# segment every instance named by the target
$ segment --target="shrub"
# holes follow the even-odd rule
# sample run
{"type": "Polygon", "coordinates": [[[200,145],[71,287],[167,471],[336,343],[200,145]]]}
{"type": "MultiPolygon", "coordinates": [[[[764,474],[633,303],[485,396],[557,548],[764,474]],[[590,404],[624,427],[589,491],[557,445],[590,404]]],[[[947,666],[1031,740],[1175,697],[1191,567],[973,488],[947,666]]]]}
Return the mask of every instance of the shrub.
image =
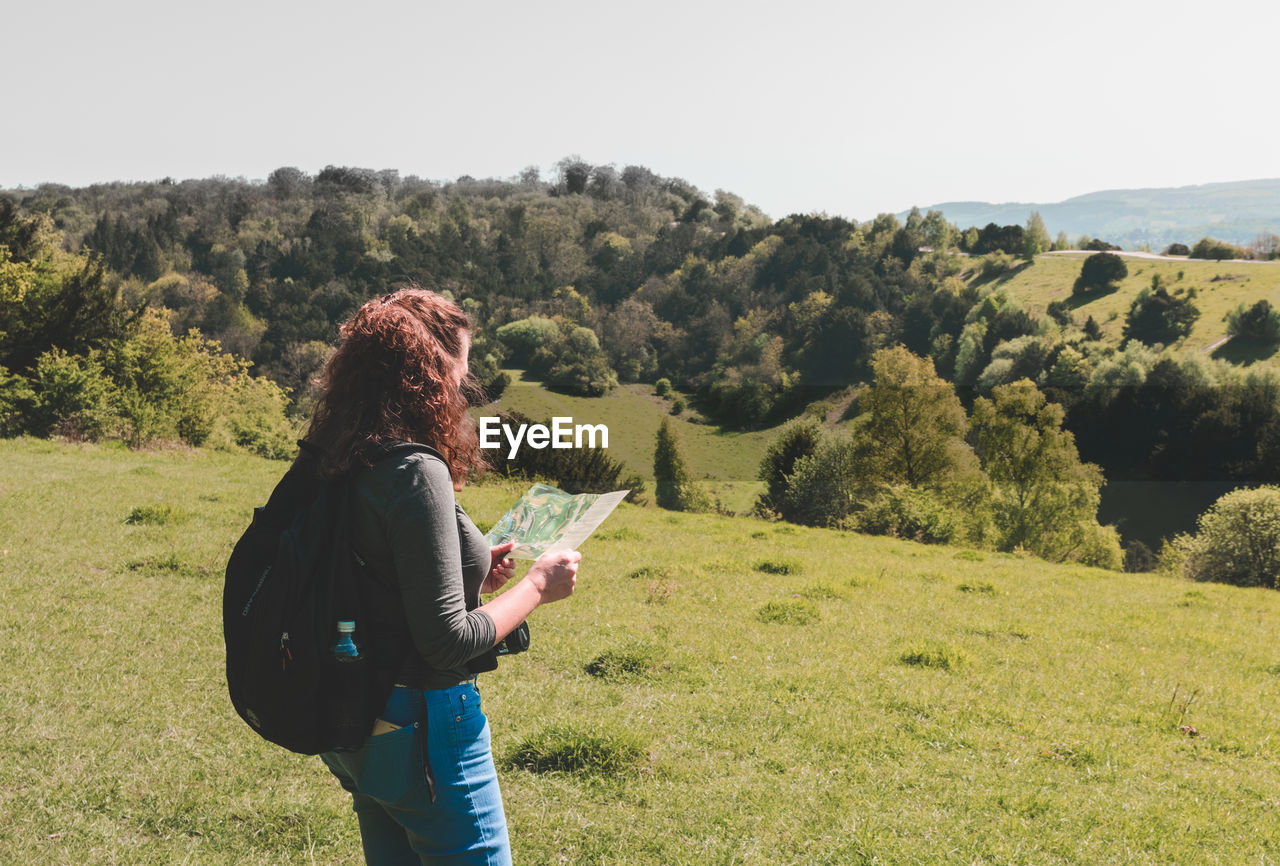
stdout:
{"type": "Polygon", "coordinates": [[[1122,258],[1109,252],[1100,252],[1086,258],[1082,265],[1081,272],[1073,287],[1073,294],[1077,295],[1095,291],[1105,291],[1114,288],[1114,284],[1128,276],[1128,268],[1122,258]]]}
{"type": "Polygon", "coordinates": [[[680,398],[676,398],[672,403],[669,414],[675,416],[682,414],[686,407],[684,400],[680,398]]]}
{"type": "Polygon", "coordinates": [[[1049,303],[1046,310],[1046,314],[1061,327],[1068,327],[1074,325],[1074,320],[1070,308],[1065,301],[1059,300],[1054,300],[1049,303]]]}
{"type": "Polygon", "coordinates": [[[1159,564],[1159,560],[1155,553],[1143,542],[1135,539],[1124,546],[1124,571],[1132,573],[1154,572],[1159,564]]]}
{"type": "Polygon", "coordinates": [[[992,252],[983,257],[981,268],[981,274],[983,278],[993,278],[1007,273],[1014,267],[1016,259],[1013,255],[1000,252],[992,252]]]}
{"type": "Polygon", "coordinates": [[[1222,582],[1242,586],[1260,586],[1280,589],[1280,486],[1263,486],[1257,488],[1232,491],[1219,499],[1200,517],[1196,536],[1181,536],[1172,543],[1176,549],[1174,560],[1179,560],[1183,575],[1194,580],[1222,582]]]}
{"type": "Polygon", "coordinates": [[[1126,319],[1123,335],[1126,340],[1133,339],[1148,345],[1169,345],[1190,334],[1195,322],[1201,314],[1189,297],[1180,298],[1172,296],[1162,286],[1155,289],[1144,289],[1133,301],[1126,319]]]}
{"type": "Polygon", "coordinates": [[[1163,251],[1163,255],[1170,256],[1189,256],[1191,250],[1185,244],[1179,243],[1172,243],[1163,251]]]}
{"type": "Polygon", "coordinates": [[[1280,310],[1275,310],[1267,299],[1261,299],[1248,308],[1243,302],[1227,316],[1229,334],[1240,339],[1268,344],[1280,341],[1280,310]]]}
{"type": "Polygon", "coordinates": [[[24,429],[26,415],[29,411],[30,406],[34,401],[35,395],[26,379],[10,372],[4,367],[0,365],[0,437],[18,436],[24,429]]]}
{"type": "Polygon", "coordinates": [[[664,377],[658,379],[655,384],[654,394],[660,397],[665,397],[671,393],[672,385],[670,379],[664,377]]]}
{"type": "Polygon", "coordinates": [[[768,447],[759,469],[758,478],[766,483],[766,490],[757,498],[754,511],[762,515],[772,515],[780,512],[790,484],[790,476],[799,460],[813,453],[821,442],[821,434],[816,423],[809,421],[789,424],[768,447]]]}
{"type": "Polygon", "coordinates": [[[94,358],[69,355],[55,348],[39,356],[31,383],[33,394],[27,425],[29,431],[38,436],[57,434],[77,439],[96,440],[109,433],[116,419],[109,404],[114,390],[102,367],[94,358]]]}
{"type": "Polygon", "coordinates": [[[1190,258],[1222,261],[1229,259],[1245,259],[1251,257],[1247,250],[1209,237],[1204,237],[1194,245],[1188,254],[1190,258]]]}
{"type": "Polygon", "coordinates": [[[884,488],[867,507],[851,516],[847,522],[850,528],[864,533],[902,538],[928,544],[949,544],[955,539],[960,521],[955,513],[934,493],[902,486],[884,488]]]}
{"type": "Polygon", "coordinates": [[[498,328],[495,334],[497,338],[511,353],[511,358],[514,363],[527,363],[536,351],[556,341],[560,336],[560,327],[550,318],[536,315],[510,322],[498,328]]]}

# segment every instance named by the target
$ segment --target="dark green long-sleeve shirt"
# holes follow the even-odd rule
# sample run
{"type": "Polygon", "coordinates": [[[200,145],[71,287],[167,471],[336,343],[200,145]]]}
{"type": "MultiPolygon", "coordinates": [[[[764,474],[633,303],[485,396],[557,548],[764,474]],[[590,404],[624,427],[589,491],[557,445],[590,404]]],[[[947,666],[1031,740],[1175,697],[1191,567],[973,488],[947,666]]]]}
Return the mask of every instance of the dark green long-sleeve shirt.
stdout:
{"type": "MultiPolygon", "coordinates": [[[[455,500],[449,469],[441,459],[426,453],[410,453],[385,459],[356,476],[353,491],[353,546],[371,569],[369,628],[381,644],[395,646],[405,659],[395,674],[396,682],[420,688],[446,688],[474,676],[467,663],[492,648],[496,639],[496,628],[490,616],[478,610],[480,587],[491,565],[491,551],[486,539],[455,500]]],[[[370,634],[358,623],[358,631],[370,634]]]]}

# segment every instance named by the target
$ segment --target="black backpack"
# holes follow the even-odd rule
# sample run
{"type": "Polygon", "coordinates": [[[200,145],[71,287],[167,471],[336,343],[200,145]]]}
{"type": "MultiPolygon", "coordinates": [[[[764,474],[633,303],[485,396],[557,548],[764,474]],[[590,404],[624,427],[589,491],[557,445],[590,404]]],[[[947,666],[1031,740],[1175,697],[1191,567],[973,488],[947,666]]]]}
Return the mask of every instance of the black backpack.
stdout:
{"type": "MultiPolygon", "coordinates": [[[[301,453],[272,492],[265,506],[258,507],[228,560],[224,585],[223,614],[227,680],[231,701],[241,717],[263,738],[302,755],[360,748],[393,688],[394,670],[370,658],[367,648],[359,662],[336,663],[332,653],[338,620],[355,620],[358,640],[362,623],[367,623],[361,589],[365,564],[351,548],[349,530],[350,475],[328,482],[318,476],[316,448],[300,440],[301,453]]],[[[371,463],[401,452],[440,453],[425,445],[399,442],[385,445],[366,455],[371,463]]],[[[363,646],[370,646],[369,635],[364,634],[363,646]]]]}

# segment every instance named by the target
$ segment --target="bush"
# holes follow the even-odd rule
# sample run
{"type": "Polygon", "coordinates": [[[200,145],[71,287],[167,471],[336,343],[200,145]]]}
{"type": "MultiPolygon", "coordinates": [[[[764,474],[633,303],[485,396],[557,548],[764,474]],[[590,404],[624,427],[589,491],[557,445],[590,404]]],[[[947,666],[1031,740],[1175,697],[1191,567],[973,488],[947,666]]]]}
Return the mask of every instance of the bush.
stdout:
{"type": "Polygon", "coordinates": [[[1013,255],[1000,252],[993,252],[984,256],[981,266],[981,274],[983,278],[993,278],[1007,273],[1014,268],[1016,260],[1013,255]]]}
{"type": "Polygon", "coordinates": [[[660,397],[665,397],[671,393],[672,388],[672,384],[669,379],[664,377],[665,378],[659,378],[655,384],[654,394],[660,397]]]}
{"type": "Polygon", "coordinates": [[[960,521],[955,513],[936,495],[928,491],[899,486],[885,488],[866,508],[852,515],[847,522],[850,527],[864,533],[902,538],[928,544],[950,544],[956,537],[960,521]]]}
{"type": "Polygon", "coordinates": [[[1144,289],[1132,302],[1123,331],[1123,338],[1136,340],[1147,345],[1169,345],[1188,335],[1201,313],[1189,297],[1176,297],[1169,294],[1161,285],[1154,290],[1144,289]]]}
{"type": "Polygon", "coordinates": [[[1227,315],[1228,334],[1239,339],[1268,344],[1280,341],[1280,311],[1274,309],[1268,300],[1263,299],[1246,308],[1244,302],[1227,315]]]}
{"type": "Polygon", "coordinates": [[[1243,586],[1260,586],[1280,589],[1280,486],[1263,486],[1253,489],[1240,489],[1224,495],[1199,518],[1197,535],[1175,538],[1175,561],[1180,559],[1182,575],[1195,580],[1220,582],[1243,586]]]}
{"type": "Polygon", "coordinates": [[[1189,256],[1190,252],[1190,248],[1181,243],[1172,243],[1164,250],[1162,254],[1168,256],[1189,256]]]}
{"type": "Polygon", "coordinates": [[[790,476],[799,460],[813,453],[821,442],[821,435],[817,424],[811,421],[789,424],[768,447],[759,469],[758,479],[765,482],[767,488],[758,498],[754,506],[756,513],[767,516],[779,514],[790,484],[790,476]]]}
{"type": "Polygon", "coordinates": [[[527,363],[538,349],[549,345],[560,338],[560,327],[550,318],[535,315],[508,323],[498,328],[494,336],[510,350],[513,363],[527,363]]]}
{"type": "Polygon", "coordinates": [[[93,358],[73,356],[55,348],[41,355],[37,361],[31,384],[33,393],[27,424],[28,432],[41,437],[56,434],[79,440],[97,440],[108,434],[117,420],[110,406],[114,389],[100,364],[93,358]]]}
{"type": "Polygon", "coordinates": [[[1209,237],[1204,237],[1194,245],[1188,254],[1190,258],[1222,261],[1229,259],[1246,259],[1251,257],[1247,250],[1209,237]]]}
{"type": "Polygon", "coordinates": [[[1135,539],[1124,546],[1124,571],[1132,573],[1143,573],[1155,571],[1160,563],[1156,554],[1143,542],[1135,539]]]}
{"type": "Polygon", "coordinates": [[[1077,295],[1095,291],[1105,291],[1114,288],[1114,284],[1128,275],[1127,266],[1122,258],[1109,252],[1100,252],[1086,258],[1082,265],[1081,272],[1073,287],[1073,294],[1077,295]]]}
{"type": "Polygon", "coordinates": [[[11,373],[4,367],[0,365],[0,437],[10,437],[19,435],[23,432],[26,416],[35,397],[27,380],[20,376],[11,373]]]}

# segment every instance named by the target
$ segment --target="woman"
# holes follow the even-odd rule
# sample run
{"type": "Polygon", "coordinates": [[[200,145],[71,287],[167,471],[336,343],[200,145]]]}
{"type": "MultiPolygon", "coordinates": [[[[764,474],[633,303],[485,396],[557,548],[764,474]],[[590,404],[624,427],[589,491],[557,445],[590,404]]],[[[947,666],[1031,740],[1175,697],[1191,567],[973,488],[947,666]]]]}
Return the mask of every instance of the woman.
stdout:
{"type": "Polygon", "coordinates": [[[374,575],[366,587],[366,622],[357,623],[357,635],[381,666],[393,665],[396,687],[365,745],[354,753],[327,752],[321,757],[353,798],[367,863],[375,865],[428,862],[501,864],[510,862],[506,823],[474,673],[495,667],[494,648],[539,605],[568,597],[574,589],[580,553],[573,551],[545,554],[512,589],[482,605],[479,596],[501,588],[514,573],[510,543],[492,548],[453,498],[472,469],[480,466],[478,439],[467,409],[473,386],[467,378],[471,321],[455,303],[427,290],[408,288],[366,303],[341,327],[339,345],[323,369],[320,394],[307,438],[322,450],[321,474],[352,476],[353,546],[374,575]],[[368,456],[380,446],[399,440],[430,445],[439,455],[401,452],[374,462],[368,456]]]}

